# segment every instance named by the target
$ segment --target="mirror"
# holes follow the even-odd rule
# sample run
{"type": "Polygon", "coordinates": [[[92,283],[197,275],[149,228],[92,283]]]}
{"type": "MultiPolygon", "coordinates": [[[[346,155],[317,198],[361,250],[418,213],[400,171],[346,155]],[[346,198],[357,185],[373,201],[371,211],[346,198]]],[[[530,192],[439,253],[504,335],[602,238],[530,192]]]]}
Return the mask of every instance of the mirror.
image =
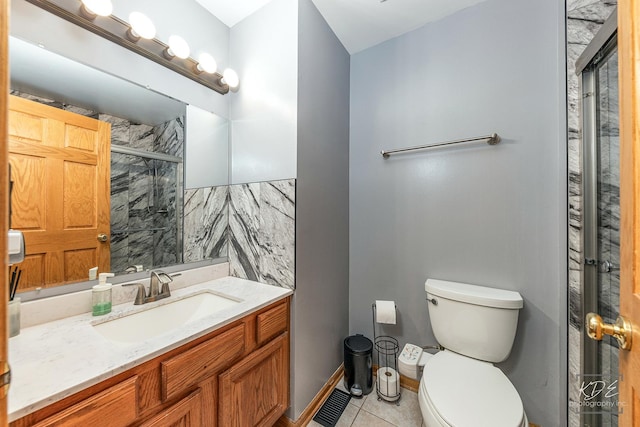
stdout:
{"type": "Polygon", "coordinates": [[[10,158],[13,185],[11,227],[24,230],[28,257],[19,267],[23,272],[19,292],[89,280],[91,267],[122,274],[178,264],[226,257],[226,245],[220,243],[226,228],[226,197],[204,198],[228,184],[228,121],[216,115],[76,62],[11,36],[11,93],[22,100],[13,102],[17,110],[10,113],[10,158]],[[65,127],[62,148],[50,148],[53,131],[45,126],[65,127]],[[70,151],[71,160],[55,166],[48,156],[60,158],[64,150],[70,151]],[[100,190],[108,187],[109,207],[100,202],[100,190]],[[34,111],[28,101],[57,108],[34,111]],[[93,127],[109,129],[105,137],[94,136],[93,127]],[[37,141],[29,125],[41,130],[42,141],[37,141]],[[88,236],[89,244],[76,243],[82,233],[88,236]],[[103,140],[108,147],[101,159],[99,146],[103,140]],[[102,175],[109,179],[108,186],[98,178],[102,175]],[[83,156],[89,159],[86,164],[76,160],[83,156]],[[56,117],[43,119],[48,111],[56,117]],[[55,221],[60,230],[51,230],[55,221]],[[106,171],[98,171],[102,163],[106,171]]]}

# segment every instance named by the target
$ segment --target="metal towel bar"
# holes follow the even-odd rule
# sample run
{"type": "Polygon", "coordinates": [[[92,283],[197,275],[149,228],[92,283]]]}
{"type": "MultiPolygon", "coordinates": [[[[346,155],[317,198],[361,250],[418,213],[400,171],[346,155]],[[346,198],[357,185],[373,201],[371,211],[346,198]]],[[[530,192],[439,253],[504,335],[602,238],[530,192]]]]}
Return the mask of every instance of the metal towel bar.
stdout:
{"type": "Polygon", "coordinates": [[[494,133],[493,134],[485,136],[470,138],[463,139],[427,145],[418,146],[399,149],[391,150],[382,150],[381,155],[386,159],[390,157],[390,155],[400,153],[417,150],[439,147],[461,143],[471,142],[478,141],[482,141],[486,140],[489,145],[495,145],[499,143],[501,139],[498,134],[494,133]]]}

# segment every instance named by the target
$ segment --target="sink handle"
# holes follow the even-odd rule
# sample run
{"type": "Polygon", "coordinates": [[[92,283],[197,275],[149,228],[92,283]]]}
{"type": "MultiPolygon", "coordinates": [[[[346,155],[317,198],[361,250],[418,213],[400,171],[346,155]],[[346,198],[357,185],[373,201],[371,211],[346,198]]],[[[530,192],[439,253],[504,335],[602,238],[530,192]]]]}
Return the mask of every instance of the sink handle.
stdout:
{"type": "Polygon", "coordinates": [[[167,297],[171,295],[170,293],[169,282],[163,282],[161,290],[161,295],[166,295],[167,297]]]}
{"type": "Polygon", "coordinates": [[[165,273],[161,273],[160,276],[161,281],[162,285],[161,292],[162,295],[170,296],[170,290],[169,283],[173,282],[173,277],[179,276],[180,274],[173,275],[169,275],[165,273]]]}
{"type": "Polygon", "coordinates": [[[157,271],[152,271],[151,276],[152,284],[155,283],[155,289],[156,295],[163,298],[171,296],[169,285],[174,279],[172,278],[181,274],[174,275],[170,275],[160,270],[155,270],[157,271]],[[161,284],[161,288],[158,294],[157,283],[161,284]]]}
{"type": "Polygon", "coordinates": [[[134,305],[141,305],[145,303],[145,297],[146,291],[144,285],[141,283],[131,283],[127,284],[123,284],[122,286],[137,286],[137,292],[136,297],[134,303],[134,305]]]}

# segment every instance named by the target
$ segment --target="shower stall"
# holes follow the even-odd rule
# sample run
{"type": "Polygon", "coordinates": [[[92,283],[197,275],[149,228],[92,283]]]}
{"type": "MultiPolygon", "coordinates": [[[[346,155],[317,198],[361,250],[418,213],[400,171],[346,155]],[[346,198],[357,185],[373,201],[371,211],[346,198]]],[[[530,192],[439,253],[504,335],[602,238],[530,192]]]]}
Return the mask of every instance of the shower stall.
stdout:
{"type": "Polygon", "coordinates": [[[133,272],[138,265],[145,270],[175,264],[182,262],[182,179],[183,175],[182,158],[156,152],[151,152],[129,147],[112,145],[111,150],[111,268],[114,273],[133,272]]]}
{"type": "MultiPolygon", "coordinates": [[[[618,78],[618,62],[615,12],[612,18],[608,19],[576,63],[577,72],[581,74],[582,108],[584,225],[584,286],[582,290],[582,319],[587,312],[598,312],[606,323],[614,323],[619,312],[620,290],[620,177],[618,78]]],[[[582,333],[582,346],[581,425],[590,427],[603,426],[617,426],[619,408],[617,398],[619,376],[618,371],[618,342],[610,336],[600,341],[591,340],[582,333]]]]}

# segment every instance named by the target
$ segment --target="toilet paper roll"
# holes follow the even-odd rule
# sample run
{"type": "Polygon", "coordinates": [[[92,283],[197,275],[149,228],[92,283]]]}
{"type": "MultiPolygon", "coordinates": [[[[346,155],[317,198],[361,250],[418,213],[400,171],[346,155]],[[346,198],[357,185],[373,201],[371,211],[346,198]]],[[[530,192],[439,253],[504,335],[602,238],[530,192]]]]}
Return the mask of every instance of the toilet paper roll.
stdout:
{"type": "Polygon", "coordinates": [[[376,323],[392,324],[396,325],[396,308],[394,301],[388,301],[376,300],[376,323]]]}
{"type": "Polygon", "coordinates": [[[399,381],[399,373],[392,368],[388,367],[383,367],[378,369],[376,383],[378,391],[383,397],[393,398],[398,396],[400,392],[399,381]]]}

